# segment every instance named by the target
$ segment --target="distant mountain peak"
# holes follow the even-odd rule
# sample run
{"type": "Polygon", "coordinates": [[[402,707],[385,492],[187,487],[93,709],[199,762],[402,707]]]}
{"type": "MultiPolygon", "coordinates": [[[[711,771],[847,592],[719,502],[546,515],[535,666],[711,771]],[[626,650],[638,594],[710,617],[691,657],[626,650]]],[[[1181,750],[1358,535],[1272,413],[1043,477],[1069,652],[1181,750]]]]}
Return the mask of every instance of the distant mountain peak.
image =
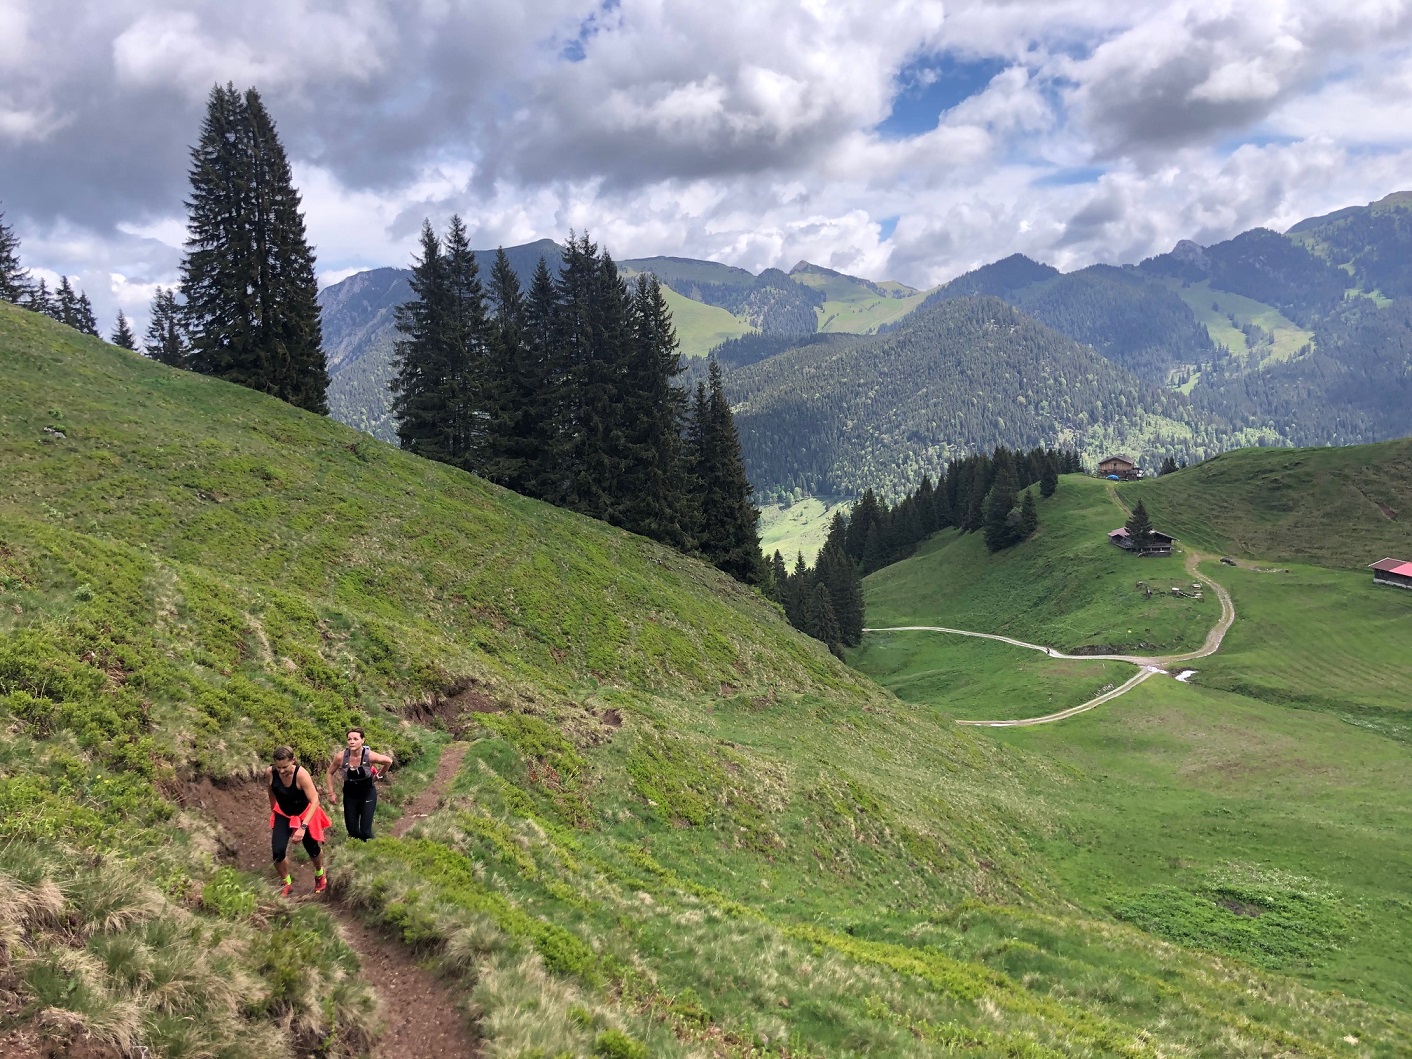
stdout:
{"type": "Polygon", "coordinates": [[[1178,241],[1170,253],[1171,257],[1184,264],[1190,265],[1205,272],[1210,270],[1210,262],[1204,247],[1188,238],[1178,241]]]}

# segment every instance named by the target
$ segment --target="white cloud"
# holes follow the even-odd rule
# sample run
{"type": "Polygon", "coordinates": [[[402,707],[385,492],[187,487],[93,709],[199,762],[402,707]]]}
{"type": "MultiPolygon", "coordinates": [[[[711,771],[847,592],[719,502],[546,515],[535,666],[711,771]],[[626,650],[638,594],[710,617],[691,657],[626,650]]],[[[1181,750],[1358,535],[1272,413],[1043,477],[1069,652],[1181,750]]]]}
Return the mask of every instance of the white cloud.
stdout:
{"type": "MultiPolygon", "coordinates": [[[[361,267],[409,262],[421,219],[463,214],[477,246],[511,245],[586,228],[618,257],[683,253],[760,269],[806,258],[834,268],[928,285],[1017,250],[1068,268],[1099,260],[1136,260],[1186,237],[1212,242],[1255,224],[1278,225],[1405,187],[1412,116],[1412,0],[955,0],[944,7],[935,0],[721,0],[702,6],[655,0],[546,0],[534,5],[487,4],[479,0],[253,0],[235,7],[178,0],[0,0],[0,189],[28,262],[83,275],[101,315],[144,313],[150,287],[173,281],[184,231],[185,164],[213,81],[259,86],[293,160],[323,281],[361,267]],[[872,131],[889,113],[910,63],[945,53],[958,62],[997,60],[1001,72],[923,135],[889,140],[872,131]],[[881,218],[898,218],[892,238],[881,241],[881,218]]],[[[917,86],[927,92],[947,83],[930,65],[917,86]]]]}

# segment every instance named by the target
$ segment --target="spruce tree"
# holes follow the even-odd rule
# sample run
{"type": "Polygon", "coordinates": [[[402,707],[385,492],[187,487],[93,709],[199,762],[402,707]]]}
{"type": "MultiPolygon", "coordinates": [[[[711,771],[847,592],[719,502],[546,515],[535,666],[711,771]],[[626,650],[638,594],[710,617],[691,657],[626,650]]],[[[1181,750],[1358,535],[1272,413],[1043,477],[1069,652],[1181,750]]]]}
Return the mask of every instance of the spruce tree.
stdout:
{"type": "Polygon", "coordinates": [[[1053,496],[1057,489],[1058,480],[1057,463],[1057,456],[1050,454],[1044,461],[1040,477],[1040,487],[1041,495],[1046,498],[1053,496]]]}
{"type": "Polygon", "coordinates": [[[10,226],[5,223],[3,211],[0,211],[0,300],[20,304],[31,291],[28,271],[22,267],[19,254],[19,241],[10,226]]]}
{"type": "Polygon", "coordinates": [[[1146,549],[1151,542],[1153,529],[1148,513],[1143,502],[1139,500],[1125,524],[1132,549],[1135,553],[1139,553],[1146,549]]]}
{"type": "Polygon", "coordinates": [[[995,552],[1013,544],[1015,540],[1015,530],[1010,521],[1010,513],[1015,506],[1016,496],[1015,473],[1007,452],[999,458],[994,483],[984,503],[984,521],[985,541],[988,551],[995,552]]]}
{"type": "Polygon", "coordinates": [[[96,337],[99,337],[99,330],[92,308],[91,303],[85,292],[80,291],[74,300],[73,319],[71,326],[82,333],[96,337]]]}
{"type": "Polygon", "coordinates": [[[79,314],[78,301],[78,293],[71,284],[67,276],[61,276],[60,284],[53,298],[51,315],[60,322],[76,329],[79,314]]]}
{"type": "Polygon", "coordinates": [[[147,356],[171,367],[184,368],[189,367],[189,346],[186,336],[183,316],[172,289],[166,289],[159,286],[152,302],[149,324],[144,337],[144,350],[147,356]]]}
{"type": "Polygon", "coordinates": [[[700,421],[695,434],[697,449],[691,456],[700,494],[700,520],[697,538],[701,551],[709,561],[738,580],[754,585],[762,579],[760,544],[758,529],[759,510],[750,502],[753,490],[744,468],[739,440],[732,413],[724,393],[720,366],[713,358],[708,371],[709,392],[698,398],[695,414],[700,421]]]}
{"type": "Polygon", "coordinates": [[[114,329],[110,337],[110,342],[115,346],[132,351],[136,351],[136,338],[122,309],[120,307],[114,329]]]}
{"type": "Polygon", "coordinates": [[[57,308],[54,297],[49,290],[46,282],[42,277],[38,283],[31,288],[26,300],[26,308],[45,315],[55,319],[59,319],[57,308]]]}
{"type": "Polygon", "coordinates": [[[323,351],[313,253],[307,242],[299,196],[273,122],[254,88],[241,95],[230,85],[213,88],[197,146],[191,152],[187,253],[182,265],[182,281],[193,368],[272,395],[313,412],[326,415],[328,375],[323,351]]]}
{"type": "Polygon", "coordinates": [[[631,319],[633,330],[625,375],[623,401],[630,461],[624,472],[622,525],[631,530],[682,550],[691,547],[690,525],[681,472],[685,457],[680,440],[686,416],[686,394],[673,382],[682,369],[679,349],[670,314],[656,276],[640,274],[633,295],[631,319]]]}
{"type": "Polygon", "coordinates": [[[815,565],[816,578],[827,590],[839,631],[839,641],[846,646],[856,646],[860,643],[865,622],[863,590],[858,568],[836,542],[829,542],[820,552],[815,565]]]}
{"type": "Polygon", "coordinates": [[[613,261],[585,235],[569,239],[557,288],[559,307],[557,337],[565,364],[565,432],[562,449],[566,483],[565,506],[595,518],[621,525],[624,503],[623,474],[627,461],[622,385],[631,338],[629,296],[613,261]]]}
{"type": "Polygon", "coordinates": [[[1027,539],[1036,531],[1039,521],[1033,490],[1026,489],[1023,495],[1020,511],[1019,524],[1021,539],[1027,539]]]}
{"type": "Polygon", "coordinates": [[[452,356],[448,349],[450,306],[450,286],[440,241],[429,220],[425,220],[421,232],[421,257],[414,261],[410,283],[415,297],[397,307],[395,314],[401,339],[395,344],[391,412],[397,423],[398,438],[402,448],[434,461],[451,462],[454,446],[451,423],[455,408],[451,372],[452,356]]]}
{"type": "Polygon", "coordinates": [[[542,383],[526,330],[526,301],[519,280],[503,250],[499,248],[490,272],[489,305],[494,315],[489,328],[489,363],[488,382],[495,390],[495,421],[491,424],[483,473],[488,479],[522,494],[531,495],[532,468],[535,462],[538,425],[534,408],[542,383]]]}
{"type": "Polygon", "coordinates": [[[812,637],[826,644],[836,656],[842,657],[842,635],[826,585],[821,582],[815,584],[805,602],[804,613],[805,632],[812,637]]]}
{"type": "Polygon", "coordinates": [[[567,486],[561,455],[569,432],[567,374],[566,360],[558,340],[560,310],[558,290],[545,259],[540,256],[524,304],[524,371],[529,392],[524,413],[527,446],[524,491],[531,496],[554,503],[565,495],[567,486]]]}
{"type": "Polygon", "coordinates": [[[449,408],[447,421],[443,425],[448,447],[447,462],[481,474],[491,453],[491,422],[498,418],[495,399],[500,386],[491,376],[489,332],[484,291],[479,274],[479,268],[461,218],[453,214],[443,244],[447,312],[444,337],[449,408]]]}
{"type": "Polygon", "coordinates": [[[1169,454],[1164,460],[1159,471],[1159,476],[1164,476],[1177,471],[1178,467],[1176,459],[1169,454]]]}

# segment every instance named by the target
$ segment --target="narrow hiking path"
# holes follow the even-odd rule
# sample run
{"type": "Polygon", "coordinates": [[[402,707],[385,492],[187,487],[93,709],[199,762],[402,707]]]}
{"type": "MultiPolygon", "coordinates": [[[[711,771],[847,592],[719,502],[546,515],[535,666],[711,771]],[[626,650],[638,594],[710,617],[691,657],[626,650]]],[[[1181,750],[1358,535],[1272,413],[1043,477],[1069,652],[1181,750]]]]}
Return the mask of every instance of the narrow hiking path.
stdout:
{"type": "MultiPolygon", "coordinates": [[[[363,976],[381,1001],[382,1031],[371,1053],[374,1059],[410,1059],[423,1056],[453,1059],[480,1056],[481,1048],[447,984],[417,962],[409,948],[379,929],[366,923],[334,896],[325,905],[338,922],[342,938],[358,954],[363,976]]],[[[222,826],[229,859],[244,870],[269,876],[270,861],[267,799],[262,781],[254,780],[223,786],[204,780],[189,787],[185,804],[206,810],[222,826]]],[[[401,838],[415,822],[435,810],[456,776],[470,744],[459,742],[448,745],[443,751],[433,780],[407,804],[388,834],[401,838]]],[[[302,853],[291,852],[290,863],[294,871],[296,900],[313,900],[313,874],[302,853]]],[[[335,849],[328,863],[331,888],[336,891],[338,863],[335,849]]]]}
{"type": "MultiPolygon", "coordinates": [[[[1188,548],[1184,565],[1188,574],[1211,589],[1218,598],[1221,608],[1220,617],[1208,633],[1201,647],[1189,652],[1159,656],[1143,656],[1120,654],[1066,654],[1048,646],[1035,644],[996,634],[938,626],[911,626],[864,628],[864,633],[919,631],[988,639],[1018,647],[1042,652],[1054,659],[1084,661],[1100,660],[1126,662],[1140,667],[1139,672],[1123,684],[1077,706],[1038,717],[1001,720],[956,720],[956,724],[990,727],[1023,727],[1056,722],[1083,713],[1122,695],[1155,675],[1169,675],[1168,667],[1206,657],[1216,653],[1235,620],[1236,612],[1232,598],[1226,588],[1199,570],[1199,564],[1210,557],[1188,548]]],[[[1130,513],[1111,483],[1107,486],[1108,497],[1125,515],[1130,513]]]]}

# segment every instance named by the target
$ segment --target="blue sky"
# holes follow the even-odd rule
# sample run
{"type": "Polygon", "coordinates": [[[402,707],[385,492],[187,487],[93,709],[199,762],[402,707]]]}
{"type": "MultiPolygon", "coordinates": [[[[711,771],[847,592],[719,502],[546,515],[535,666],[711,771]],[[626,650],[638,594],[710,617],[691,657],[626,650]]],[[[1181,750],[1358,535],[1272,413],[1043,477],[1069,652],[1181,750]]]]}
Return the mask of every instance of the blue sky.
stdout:
{"type": "Polygon", "coordinates": [[[542,0],[534,5],[364,0],[337,5],[271,0],[219,5],[190,0],[0,0],[0,207],[21,238],[24,260],[44,276],[71,275],[107,318],[121,306],[140,321],[156,285],[175,281],[182,246],[187,155],[213,82],[260,88],[293,162],[323,280],[410,259],[421,220],[463,215],[478,246],[511,245],[587,229],[619,258],[665,254],[716,259],[757,271],[806,259],[854,274],[927,286],[1017,251],[1067,270],[1096,261],[1135,261],[1188,237],[1207,244],[1257,225],[1275,227],[1412,186],[1412,0],[955,0],[717,0],[709,5],[664,4],[657,0],[542,0]]]}

